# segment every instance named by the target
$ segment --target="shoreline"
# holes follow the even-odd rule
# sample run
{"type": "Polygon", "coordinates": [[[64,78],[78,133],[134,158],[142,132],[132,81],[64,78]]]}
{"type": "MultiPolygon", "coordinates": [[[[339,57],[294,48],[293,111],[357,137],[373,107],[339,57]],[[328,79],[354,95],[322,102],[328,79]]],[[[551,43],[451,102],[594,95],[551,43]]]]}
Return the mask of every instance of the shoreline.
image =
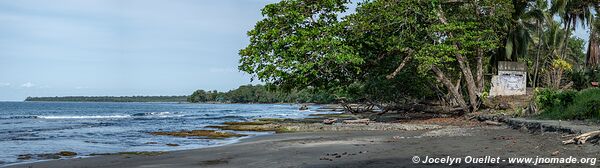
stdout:
{"type": "MultiPolygon", "coordinates": [[[[238,143],[245,140],[245,139],[273,134],[277,131],[262,131],[217,129],[213,128],[205,127],[197,129],[204,130],[215,130],[219,132],[225,132],[238,133],[246,136],[234,137],[215,138],[199,136],[198,139],[215,139],[221,141],[218,143],[202,146],[198,145],[190,147],[169,149],[160,149],[138,150],[130,151],[126,149],[118,151],[110,151],[110,153],[95,152],[97,153],[82,152],[77,150],[73,150],[74,154],[76,152],[75,156],[62,156],[58,154],[61,150],[58,151],[42,152],[20,153],[18,157],[23,156],[24,159],[18,159],[14,161],[1,162],[0,167],[27,164],[57,160],[73,159],[95,157],[105,155],[118,155],[122,153],[128,153],[135,152],[139,153],[158,152],[168,152],[184,150],[189,150],[207,148],[223,146],[238,143]]],[[[310,118],[319,118],[315,116],[307,116],[300,118],[288,118],[276,119],[277,120],[290,120],[301,121],[310,118]]],[[[185,139],[196,139],[196,136],[190,136],[185,139]]],[[[178,136],[160,135],[154,135],[157,136],[163,136],[176,137],[178,136]]],[[[227,122],[216,125],[210,125],[213,126],[218,126],[227,123],[227,122]]],[[[337,113],[335,112],[326,112],[326,114],[337,113]]],[[[312,111],[316,114],[321,113],[316,111],[312,111]]],[[[259,118],[254,118],[253,120],[261,119],[259,118]]],[[[265,118],[268,119],[274,119],[276,118],[265,118]]],[[[170,144],[166,144],[164,145],[170,146],[170,144]]],[[[152,131],[147,133],[152,134],[152,131]]],[[[178,144],[173,144],[178,146],[178,144]]]]}
{"type": "MultiPolygon", "coordinates": [[[[457,126],[453,125],[445,125],[441,128],[433,129],[403,130],[338,131],[326,131],[283,133],[253,136],[241,139],[232,144],[195,149],[171,151],[155,155],[138,155],[126,154],[55,160],[7,166],[8,167],[180,167],[416,167],[449,166],[442,164],[415,164],[410,159],[415,156],[428,157],[464,157],[468,156],[479,157],[489,156],[494,158],[498,157],[505,159],[512,157],[597,157],[600,152],[600,146],[586,145],[584,151],[580,146],[572,145],[562,145],[561,141],[563,134],[555,133],[532,134],[526,131],[510,128],[506,126],[493,126],[474,123],[457,126]]],[[[505,163],[476,165],[462,163],[458,167],[503,166],[512,167],[535,166],[528,164],[511,164],[505,163]]],[[[590,164],[544,164],[545,167],[586,167],[590,164]]],[[[424,123],[395,123],[402,125],[418,125],[424,123]]]]}
{"type": "MultiPolygon", "coordinates": [[[[151,105],[123,106],[117,104],[113,109],[119,108],[115,113],[111,110],[101,109],[110,112],[104,115],[104,111],[78,112],[67,112],[54,115],[49,114],[10,113],[2,119],[3,123],[12,130],[27,132],[28,123],[43,123],[36,126],[44,129],[33,132],[42,134],[47,129],[57,127],[49,131],[58,130],[50,133],[56,137],[74,137],[75,140],[67,138],[27,139],[19,139],[9,136],[3,142],[3,148],[7,150],[1,157],[0,166],[21,164],[58,159],[72,158],[74,155],[59,155],[62,151],[75,153],[76,157],[90,157],[90,155],[111,153],[116,154],[122,152],[137,151],[141,152],[150,151],[170,151],[194,149],[232,144],[247,138],[269,134],[275,132],[253,131],[243,131],[225,130],[206,127],[221,125],[225,122],[245,121],[258,118],[276,118],[280,117],[302,119],[313,113],[321,113],[314,110],[319,106],[311,106],[312,112],[298,112],[295,107],[284,105],[231,106],[227,105],[187,105],[177,106],[173,105],[155,106],[151,105]],[[228,132],[249,135],[240,138],[212,137],[197,135],[186,138],[180,138],[176,136],[162,135],[154,135],[153,132],[177,132],[187,130],[215,130],[221,132],[228,132]],[[150,123],[163,123],[167,121],[175,124],[157,125],[150,123]],[[76,131],[62,133],[62,129],[72,129],[76,131]],[[76,126],[62,128],[61,124],[66,125],[71,124],[76,126]],[[249,113],[241,114],[245,109],[252,109],[249,113]],[[117,139],[124,139],[132,141],[121,141],[117,139]],[[21,124],[11,126],[11,123],[21,124]],[[135,138],[130,138],[126,136],[135,136],[135,138]],[[204,110],[206,106],[210,110],[204,110]],[[275,109],[268,111],[264,109],[275,109]],[[283,112],[272,112],[279,110],[283,112]],[[206,113],[197,111],[207,111],[206,113]],[[176,124],[185,122],[185,124],[176,124]]],[[[28,107],[27,102],[20,102],[13,107],[28,107]]],[[[81,107],[80,106],[64,106],[65,111],[81,107]]],[[[90,105],[96,108],[97,103],[90,105]]],[[[63,106],[52,106],[58,108],[63,108],[63,106]]]]}
{"type": "Polygon", "coordinates": [[[114,155],[127,155],[127,153],[138,153],[141,155],[156,153],[165,153],[183,151],[189,151],[208,148],[222,147],[224,146],[231,145],[244,142],[249,140],[246,139],[250,139],[262,136],[270,136],[276,133],[266,133],[264,134],[257,134],[240,137],[231,140],[226,143],[195,148],[191,149],[176,149],[172,150],[152,151],[126,151],[111,153],[103,153],[87,155],[78,156],[67,158],[54,159],[36,160],[27,161],[21,162],[11,163],[4,165],[0,165],[0,168],[9,167],[19,166],[31,164],[36,164],[46,162],[65,160],[78,159],[85,159],[90,158],[107,156],[114,155]]]}

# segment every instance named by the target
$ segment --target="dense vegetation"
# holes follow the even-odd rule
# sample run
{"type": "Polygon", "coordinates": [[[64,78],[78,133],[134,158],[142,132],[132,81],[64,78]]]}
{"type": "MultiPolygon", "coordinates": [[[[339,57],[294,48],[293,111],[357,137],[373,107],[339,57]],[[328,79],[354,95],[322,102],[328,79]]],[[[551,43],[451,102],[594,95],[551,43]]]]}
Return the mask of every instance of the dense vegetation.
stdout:
{"type": "Polygon", "coordinates": [[[51,101],[72,102],[187,102],[187,96],[67,96],[65,97],[27,97],[24,101],[51,101]]]}
{"type": "Polygon", "coordinates": [[[294,91],[286,92],[271,90],[267,86],[259,85],[243,85],[236,89],[225,92],[197,90],[190,96],[189,96],[187,100],[194,103],[200,102],[223,103],[320,103],[322,104],[335,102],[335,97],[327,92],[319,92],[310,89],[306,89],[299,91],[294,91]]]}
{"type": "Polygon", "coordinates": [[[561,89],[570,88],[581,89],[589,87],[591,81],[598,81],[597,71],[600,60],[600,22],[599,15],[600,2],[596,0],[485,0],[473,1],[451,0],[369,0],[359,3],[355,11],[347,11],[350,0],[283,0],[263,7],[263,17],[248,34],[251,43],[240,51],[240,70],[251,74],[256,78],[283,91],[301,90],[311,88],[332,93],[350,101],[376,104],[380,106],[391,106],[431,99],[441,100],[448,106],[461,108],[464,112],[476,112],[490,88],[490,76],[485,74],[495,74],[497,61],[516,61],[528,63],[528,86],[561,89]],[[585,40],[573,36],[573,31],[578,27],[588,28],[590,33],[587,54],[584,50],[585,40]]]}
{"type": "Polygon", "coordinates": [[[589,88],[581,91],[548,89],[541,89],[536,92],[535,100],[539,108],[543,110],[541,116],[545,118],[556,119],[593,119],[600,120],[600,88],[589,88]]]}

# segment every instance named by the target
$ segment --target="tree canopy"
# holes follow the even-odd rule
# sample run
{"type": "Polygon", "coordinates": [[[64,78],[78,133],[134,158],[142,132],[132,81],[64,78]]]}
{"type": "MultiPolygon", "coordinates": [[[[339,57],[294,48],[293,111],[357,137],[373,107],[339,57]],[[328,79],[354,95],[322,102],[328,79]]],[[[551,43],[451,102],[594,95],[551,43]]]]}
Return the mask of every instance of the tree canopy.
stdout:
{"type": "Polygon", "coordinates": [[[301,88],[309,86],[319,88],[330,88],[357,86],[365,98],[384,103],[399,102],[433,96],[441,90],[445,90],[451,93],[449,97],[466,109],[470,106],[476,107],[478,96],[483,90],[483,62],[488,60],[506,34],[503,25],[510,17],[512,6],[510,1],[487,1],[467,2],[455,1],[385,0],[367,1],[359,5],[355,13],[339,18],[340,13],[345,11],[348,1],[340,0],[318,0],[314,1],[296,0],[285,0],[268,6],[263,9],[264,18],[248,34],[251,40],[249,45],[241,51],[240,70],[253,74],[260,80],[279,86],[301,88]],[[463,80],[466,82],[469,102],[464,102],[462,87],[456,85],[463,80]]]}

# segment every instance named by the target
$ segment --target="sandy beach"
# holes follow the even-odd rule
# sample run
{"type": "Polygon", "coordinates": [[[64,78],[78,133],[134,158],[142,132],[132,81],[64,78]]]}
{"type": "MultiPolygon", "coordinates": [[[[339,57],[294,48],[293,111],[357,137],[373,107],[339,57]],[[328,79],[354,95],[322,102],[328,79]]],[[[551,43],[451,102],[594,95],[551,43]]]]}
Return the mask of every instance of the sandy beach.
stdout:
{"type": "Polygon", "coordinates": [[[463,162],[451,164],[463,167],[479,167],[483,166],[502,167],[592,167],[597,165],[591,163],[561,164],[540,164],[542,165],[509,163],[509,158],[535,157],[578,158],[600,158],[600,147],[596,145],[562,145],[561,141],[567,139],[564,134],[554,133],[530,133],[524,130],[512,129],[505,126],[492,126],[476,124],[471,126],[457,126],[447,125],[440,129],[430,129],[406,131],[399,130],[373,131],[326,131],[276,134],[259,136],[244,139],[237,143],[224,146],[181,151],[154,153],[120,154],[90,157],[47,161],[9,166],[34,168],[49,167],[137,167],[141,168],[158,167],[429,167],[448,166],[450,163],[426,164],[421,162],[427,158],[461,158],[463,162]],[[472,162],[474,158],[481,158],[484,163],[467,163],[467,158],[472,162]],[[501,163],[490,163],[490,158],[499,158],[501,163]],[[419,163],[412,163],[416,156],[421,159],[419,163]]]}

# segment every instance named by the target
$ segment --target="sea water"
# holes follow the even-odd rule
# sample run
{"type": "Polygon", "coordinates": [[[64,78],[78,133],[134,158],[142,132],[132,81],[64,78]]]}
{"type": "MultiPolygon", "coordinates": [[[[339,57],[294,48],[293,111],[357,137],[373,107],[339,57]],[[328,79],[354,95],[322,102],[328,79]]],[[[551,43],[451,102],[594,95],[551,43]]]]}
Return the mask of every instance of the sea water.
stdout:
{"type": "MultiPolygon", "coordinates": [[[[95,102],[0,102],[0,166],[13,163],[36,161],[34,160],[19,160],[17,155],[56,153],[62,151],[70,151],[77,152],[79,156],[101,153],[110,153],[134,151],[162,151],[191,149],[228,144],[236,141],[240,138],[218,139],[207,139],[187,137],[155,136],[148,133],[155,131],[173,131],[203,129],[210,125],[217,125],[230,121],[245,121],[257,118],[303,118],[315,112],[316,106],[312,106],[306,111],[298,111],[298,105],[284,104],[200,104],[178,103],[117,103],[95,102]],[[177,144],[180,146],[169,146],[165,144],[177,144]]],[[[240,132],[247,134],[256,135],[265,133],[249,132],[240,132]]]]}

